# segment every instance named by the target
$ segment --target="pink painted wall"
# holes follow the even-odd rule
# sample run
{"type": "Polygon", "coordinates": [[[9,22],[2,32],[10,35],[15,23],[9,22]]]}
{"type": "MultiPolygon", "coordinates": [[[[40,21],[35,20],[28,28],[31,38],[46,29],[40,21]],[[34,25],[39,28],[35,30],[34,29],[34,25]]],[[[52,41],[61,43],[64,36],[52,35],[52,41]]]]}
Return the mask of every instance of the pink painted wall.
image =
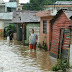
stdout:
{"type": "Polygon", "coordinates": [[[50,47],[50,39],[51,29],[49,21],[54,17],[51,16],[47,16],[49,17],[41,17],[40,26],[40,44],[44,43],[42,42],[45,41],[46,43],[49,51],[50,47]],[[47,33],[45,35],[43,32],[43,20],[47,20],[47,33]],[[44,40],[44,38],[46,35],[46,39],[44,40]]]}

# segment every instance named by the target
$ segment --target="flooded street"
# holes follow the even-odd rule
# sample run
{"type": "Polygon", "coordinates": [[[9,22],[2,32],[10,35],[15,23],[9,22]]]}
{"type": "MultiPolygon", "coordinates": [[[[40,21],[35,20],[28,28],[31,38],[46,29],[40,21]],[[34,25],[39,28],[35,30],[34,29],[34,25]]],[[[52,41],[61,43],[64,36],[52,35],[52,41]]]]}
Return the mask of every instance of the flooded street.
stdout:
{"type": "Polygon", "coordinates": [[[47,72],[51,70],[51,69],[55,64],[56,63],[56,59],[53,58],[49,56],[49,53],[44,51],[45,50],[40,50],[38,47],[36,52],[32,51],[31,53],[28,46],[23,46],[21,42],[19,42],[15,41],[10,44],[10,45],[9,47],[6,40],[0,40],[0,69],[4,72],[47,72]]]}

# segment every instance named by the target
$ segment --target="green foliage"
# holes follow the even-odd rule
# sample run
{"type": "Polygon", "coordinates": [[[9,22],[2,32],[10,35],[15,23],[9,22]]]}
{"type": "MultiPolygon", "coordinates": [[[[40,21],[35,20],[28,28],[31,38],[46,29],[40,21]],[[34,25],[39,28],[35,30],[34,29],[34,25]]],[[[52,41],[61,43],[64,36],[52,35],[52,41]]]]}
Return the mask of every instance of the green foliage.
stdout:
{"type": "Polygon", "coordinates": [[[24,44],[25,46],[29,46],[29,44],[27,43],[24,44]]]}
{"type": "Polygon", "coordinates": [[[55,3],[57,1],[72,1],[70,0],[30,0],[30,3],[24,4],[23,9],[26,10],[44,10],[44,5],[51,5],[55,3]]]}
{"type": "Polygon", "coordinates": [[[69,68],[69,62],[68,64],[67,60],[64,60],[58,59],[58,61],[56,65],[52,68],[52,71],[58,71],[59,70],[66,71],[66,68],[69,68]]]}
{"type": "Polygon", "coordinates": [[[45,42],[43,40],[43,42],[42,46],[39,42],[38,47],[41,49],[45,49],[43,50],[47,51],[47,46],[45,42]]]}
{"type": "Polygon", "coordinates": [[[39,42],[38,47],[41,48],[42,48],[42,46],[39,42]]]}
{"type": "Polygon", "coordinates": [[[10,35],[9,34],[9,30],[12,30],[10,31],[14,32],[14,28],[16,28],[12,25],[8,25],[10,26],[5,27],[6,31],[6,36],[10,35]]]}
{"type": "Polygon", "coordinates": [[[25,4],[23,7],[24,10],[43,10],[44,8],[43,9],[44,5],[48,5],[49,3],[52,4],[52,1],[50,0],[30,0],[30,3],[25,4]]]}
{"type": "Polygon", "coordinates": [[[43,40],[43,48],[46,52],[47,50],[47,46],[45,42],[43,40]]]}

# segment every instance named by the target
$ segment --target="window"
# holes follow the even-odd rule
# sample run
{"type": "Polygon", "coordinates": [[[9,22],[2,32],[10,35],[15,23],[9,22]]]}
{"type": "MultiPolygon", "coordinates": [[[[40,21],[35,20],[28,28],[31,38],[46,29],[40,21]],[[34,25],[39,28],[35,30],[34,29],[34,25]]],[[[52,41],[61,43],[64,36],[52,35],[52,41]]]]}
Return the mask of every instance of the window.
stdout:
{"type": "Polygon", "coordinates": [[[43,33],[45,33],[46,35],[47,31],[47,20],[43,20],[43,33]]]}

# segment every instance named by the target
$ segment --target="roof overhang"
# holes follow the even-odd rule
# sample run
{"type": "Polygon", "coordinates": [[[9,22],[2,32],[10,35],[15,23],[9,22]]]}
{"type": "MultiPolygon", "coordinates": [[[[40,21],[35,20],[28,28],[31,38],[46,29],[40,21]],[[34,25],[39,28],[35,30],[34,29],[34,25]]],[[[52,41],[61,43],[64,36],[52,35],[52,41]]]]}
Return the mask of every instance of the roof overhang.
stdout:
{"type": "Polygon", "coordinates": [[[41,11],[37,13],[36,12],[36,17],[43,17],[50,16],[50,11],[48,10],[44,11],[41,11]]]}

